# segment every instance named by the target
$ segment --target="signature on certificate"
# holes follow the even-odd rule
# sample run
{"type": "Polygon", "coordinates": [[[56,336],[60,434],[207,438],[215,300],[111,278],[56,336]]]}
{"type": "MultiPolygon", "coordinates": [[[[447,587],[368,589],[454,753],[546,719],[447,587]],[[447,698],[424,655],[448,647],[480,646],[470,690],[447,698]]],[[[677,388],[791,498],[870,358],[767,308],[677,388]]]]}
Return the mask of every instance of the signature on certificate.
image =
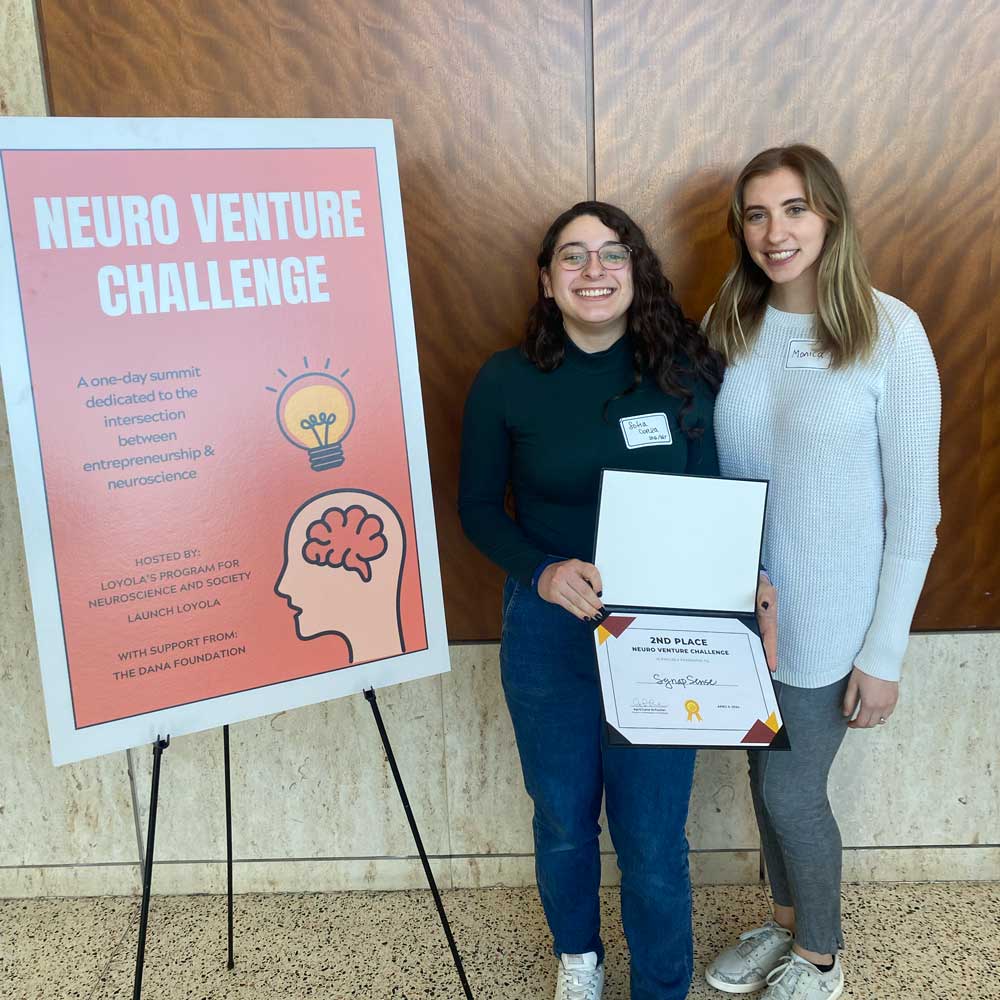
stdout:
{"type": "Polygon", "coordinates": [[[647,697],[637,697],[632,700],[631,706],[633,713],[646,714],[664,714],[669,710],[669,706],[662,703],[653,698],[647,697]]]}
{"type": "MultiPolygon", "coordinates": [[[[657,673],[653,675],[653,682],[664,687],[669,690],[675,687],[681,688],[685,688],[689,686],[696,687],[711,687],[720,686],[715,678],[702,678],[689,674],[685,676],[678,677],[672,676],[665,676],[657,673]]],[[[720,685],[723,686],[733,686],[731,685],[720,685]]]]}

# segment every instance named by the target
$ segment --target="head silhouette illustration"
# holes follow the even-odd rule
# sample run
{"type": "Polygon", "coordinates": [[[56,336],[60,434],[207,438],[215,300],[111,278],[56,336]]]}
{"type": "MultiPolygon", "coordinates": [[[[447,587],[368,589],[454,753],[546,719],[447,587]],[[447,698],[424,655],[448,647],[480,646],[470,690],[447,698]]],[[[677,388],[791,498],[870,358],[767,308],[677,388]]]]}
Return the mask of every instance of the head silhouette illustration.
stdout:
{"type": "Polygon", "coordinates": [[[363,490],[344,490],[325,492],[303,503],[291,518],[285,535],[284,564],[273,589],[295,612],[295,628],[299,639],[308,640],[326,635],[338,635],[347,642],[351,664],[399,654],[404,649],[400,611],[401,574],[405,555],[405,532],[399,514],[385,499],[363,490]]]}

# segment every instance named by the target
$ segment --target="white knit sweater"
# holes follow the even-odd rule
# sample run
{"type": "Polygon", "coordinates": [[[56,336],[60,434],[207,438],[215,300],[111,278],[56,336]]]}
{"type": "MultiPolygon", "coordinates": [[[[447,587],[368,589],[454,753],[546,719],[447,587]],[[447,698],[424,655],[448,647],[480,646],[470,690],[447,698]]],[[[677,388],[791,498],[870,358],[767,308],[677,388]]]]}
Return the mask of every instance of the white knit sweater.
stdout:
{"type": "Polygon", "coordinates": [[[777,681],[809,689],[831,684],[857,666],[866,673],[886,680],[898,680],[915,607],[935,545],[939,518],[938,479],[940,392],[936,364],[918,316],[904,303],[876,291],[881,331],[871,359],[834,370],[812,341],[814,316],[781,312],[770,306],[749,354],[728,368],[718,399],[714,419],[722,475],[769,480],[763,562],[779,593],[779,641],[777,681]]]}

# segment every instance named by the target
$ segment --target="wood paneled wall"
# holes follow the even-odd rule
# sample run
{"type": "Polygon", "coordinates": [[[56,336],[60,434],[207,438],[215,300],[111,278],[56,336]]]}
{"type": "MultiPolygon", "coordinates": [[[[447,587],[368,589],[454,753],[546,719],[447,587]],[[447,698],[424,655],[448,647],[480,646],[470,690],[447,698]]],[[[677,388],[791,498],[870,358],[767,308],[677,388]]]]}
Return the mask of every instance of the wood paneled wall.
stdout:
{"type": "Polygon", "coordinates": [[[516,344],[535,285],[533,261],[547,222],[568,204],[587,196],[585,83],[579,69],[584,47],[583,11],[576,0],[520,5],[494,0],[359,0],[355,2],[284,0],[109,0],[82,6],[65,0],[41,0],[40,11],[53,114],[64,115],[385,117],[394,119],[438,533],[450,635],[455,639],[496,637],[499,628],[500,574],[463,536],[455,513],[461,409],[475,373],[491,352],[516,344]]]}
{"type": "Polygon", "coordinates": [[[732,181],[742,164],[762,148],[792,141],[806,141],[826,151],[843,173],[854,200],[875,285],[916,308],[932,342],[943,380],[941,472],[943,516],[937,549],[915,623],[916,628],[1000,627],[1000,262],[997,226],[1000,221],[1000,74],[1000,4],[995,2],[824,0],[809,3],[780,0],[646,0],[640,4],[601,9],[595,16],[596,177],[600,196],[631,211],[656,234],[667,270],[689,315],[702,316],[733,256],[723,224],[732,181]]]}
{"type": "Polygon", "coordinates": [[[539,5],[457,0],[315,0],[102,0],[38,0],[52,111],[56,115],[151,115],[389,117],[395,120],[411,275],[450,637],[485,640],[498,636],[499,574],[463,539],[454,510],[461,406],[473,375],[488,354],[516,342],[535,285],[531,261],[551,217],[586,194],[588,167],[596,170],[597,196],[628,208],[657,243],[686,310],[700,317],[729,263],[723,218],[729,184],[737,168],[758,149],[777,142],[805,140],[827,150],[852,186],[877,284],[919,310],[935,347],[946,391],[942,472],[945,519],[917,627],[1000,626],[996,588],[1000,586],[1000,130],[996,110],[1000,89],[994,50],[1000,24],[1000,0],[891,2],[750,0],[644,0],[589,11],[589,0],[553,0],[539,5]],[[586,101],[592,83],[595,102],[593,122],[586,101]],[[592,43],[594,75],[586,75],[592,43]]]}

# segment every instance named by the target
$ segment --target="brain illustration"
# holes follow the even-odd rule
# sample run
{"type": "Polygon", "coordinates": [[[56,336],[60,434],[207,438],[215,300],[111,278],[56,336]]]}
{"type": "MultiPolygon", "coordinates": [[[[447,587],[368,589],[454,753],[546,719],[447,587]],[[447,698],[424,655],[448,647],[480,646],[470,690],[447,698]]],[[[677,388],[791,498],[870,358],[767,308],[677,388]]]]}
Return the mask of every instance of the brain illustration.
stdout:
{"type": "Polygon", "coordinates": [[[304,559],[311,564],[333,568],[343,568],[357,573],[365,583],[370,582],[372,575],[370,563],[384,555],[388,547],[382,519],[376,515],[370,514],[360,505],[354,505],[344,509],[335,507],[326,511],[320,519],[311,523],[308,527],[302,553],[304,559]]]}

